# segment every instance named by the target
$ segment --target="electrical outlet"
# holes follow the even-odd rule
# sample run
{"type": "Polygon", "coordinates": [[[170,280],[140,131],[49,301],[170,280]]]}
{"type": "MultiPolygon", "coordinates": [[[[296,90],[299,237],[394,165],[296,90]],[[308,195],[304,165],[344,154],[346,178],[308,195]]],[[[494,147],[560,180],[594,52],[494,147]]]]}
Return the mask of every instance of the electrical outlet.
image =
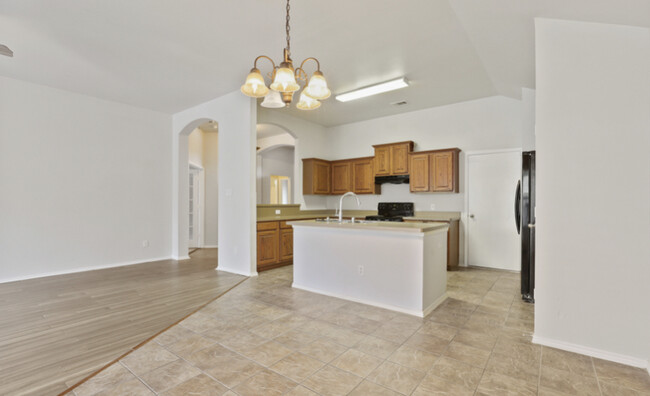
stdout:
{"type": "Polygon", "coordinates": [[[435,205],[436,204],[432,203],[430,205],[430,210],[435,210],[435,205]]]}
{"type": "Polygon", "coordinates": [[[364,274],[364,266],[362,265],[361,264],[358,268],[358,272],[360,276],[363,276],[364,274]]]}
{"type": "Polygon", "coordinates": [[[279,210],[275,210],[275,214],[278,215],[282,214],[281,213],[281,210],[277,209],[279,210]]]}
{"type": "Polygon", "coordinates": [[[142,247],[145,248],[149,246],[149,241],[147,240],[143,240],[142,243],[142,247]]]}

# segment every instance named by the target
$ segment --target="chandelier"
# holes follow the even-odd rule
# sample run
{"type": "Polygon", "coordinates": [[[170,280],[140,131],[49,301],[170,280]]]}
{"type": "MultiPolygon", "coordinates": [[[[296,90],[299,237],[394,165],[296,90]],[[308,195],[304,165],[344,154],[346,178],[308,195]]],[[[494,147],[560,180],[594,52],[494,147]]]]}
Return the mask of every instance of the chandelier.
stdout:
{"type": "Polygon", "coordinates": [[[320,100],[327,99],[331,94],[323,74],[320,70],[320,63],[316,58],[310,57],[304,60],[298,68],[294,69],[290,51],[290,7],[289,0],[287,0],[286,11],[286,47],[283,54],[283,61],[277,66],[270,57],[263,55],[257,57],[254,62],[254,66],[249,73],[244,84],[241,88],[241,92],[250,97],[258,98],[266,97],[261,105],[265,107],[276,108],[289,106],[293,99],[293,94],[301,89],[298,80],[307,84],[301,93],[296,108],[303,110],[313,110],[321,106],[320,100]],[[257,61],[263,58],[270,61],[273,66],[273,70],[269,75],[271,81],[270,88],[266,86],[263,76],[257,66],[257,61]],[[308,80],[307,74],[303,68],[306,62],[314,60],[317,69],[308,80]]]}

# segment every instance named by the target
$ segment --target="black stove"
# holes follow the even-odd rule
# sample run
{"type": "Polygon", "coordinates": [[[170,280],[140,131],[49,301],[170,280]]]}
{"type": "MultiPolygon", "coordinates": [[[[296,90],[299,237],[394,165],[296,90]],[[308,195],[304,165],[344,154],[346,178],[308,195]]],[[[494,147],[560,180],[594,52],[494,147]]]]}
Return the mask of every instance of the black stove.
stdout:
{"type": "Polygon", "coordinates": [[[372,216],[366,216],[364,220],[381,221],[404,222],[403,217],[410,217],[414,216],[414,203],[410,202],[380,202],[378,205],[378,215],[372,216]]]}

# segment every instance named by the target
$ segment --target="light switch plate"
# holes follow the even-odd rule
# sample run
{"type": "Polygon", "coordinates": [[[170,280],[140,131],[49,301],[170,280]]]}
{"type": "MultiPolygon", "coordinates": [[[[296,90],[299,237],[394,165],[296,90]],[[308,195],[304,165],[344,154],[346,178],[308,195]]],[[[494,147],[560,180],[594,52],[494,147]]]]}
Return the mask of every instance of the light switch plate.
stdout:
{"type": "Polygon", "coordinates": [[[281,213],[281,210],[277,209],[276,211],[275,209],[275,214],[278,215],[282,214],[281,213]]]}
{"type": "Polygon", "coordinates": [[[430,210],[435,210],[435,205],[436,204],[432,203],[430,205],[430,210]]]}

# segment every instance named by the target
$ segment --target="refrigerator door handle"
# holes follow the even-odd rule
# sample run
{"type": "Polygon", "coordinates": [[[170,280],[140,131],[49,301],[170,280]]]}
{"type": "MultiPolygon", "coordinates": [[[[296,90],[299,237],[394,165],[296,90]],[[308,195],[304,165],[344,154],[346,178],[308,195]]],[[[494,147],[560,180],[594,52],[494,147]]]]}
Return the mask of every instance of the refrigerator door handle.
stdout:
{"type": "Polygon", "coordinates": [[[521,180],[519,180],[517,184],[515,195],[514,210],[515,208],[515,219],[517,231],[518,234],[522,233],[521,232],[521,210],[520,206],[521,200],[521,180]]]}

